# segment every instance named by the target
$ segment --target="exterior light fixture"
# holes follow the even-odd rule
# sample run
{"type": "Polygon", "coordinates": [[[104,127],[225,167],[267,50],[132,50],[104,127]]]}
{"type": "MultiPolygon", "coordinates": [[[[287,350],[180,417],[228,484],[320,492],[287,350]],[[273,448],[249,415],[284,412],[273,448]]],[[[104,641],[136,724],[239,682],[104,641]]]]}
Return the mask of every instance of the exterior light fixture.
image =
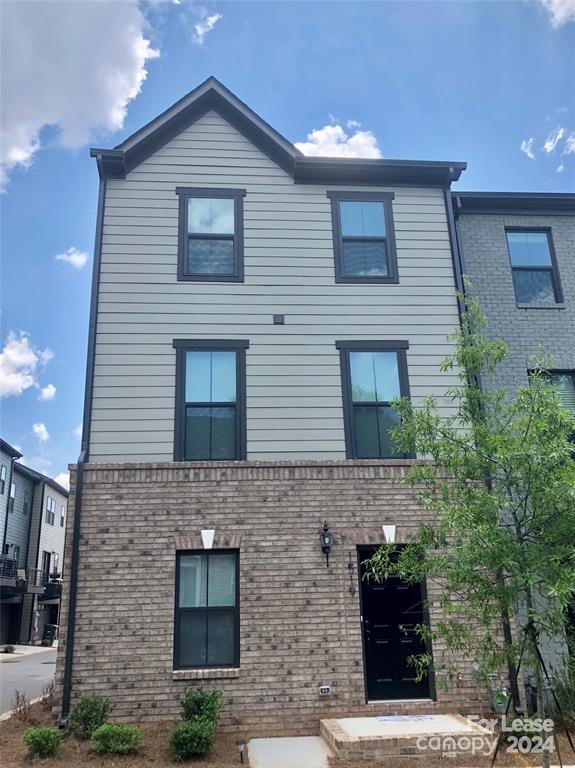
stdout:
{"type": "Polygon", "coordinates": [[[240,738],[235,741],[235,745],[238,750],[240,757],[240,762],[243,763],[244,761],[244,751],[246,743],[244,739],[240,738]]]}
{"type": "Polygon", "coordinates": [[[320,532],[320,536],[321,548],[326,557],[326,567],[330,566],[329,565],[329,556],[332,548],[333,542],[333,537],[330,531],[328,524],[326,519],[320,532]]]}

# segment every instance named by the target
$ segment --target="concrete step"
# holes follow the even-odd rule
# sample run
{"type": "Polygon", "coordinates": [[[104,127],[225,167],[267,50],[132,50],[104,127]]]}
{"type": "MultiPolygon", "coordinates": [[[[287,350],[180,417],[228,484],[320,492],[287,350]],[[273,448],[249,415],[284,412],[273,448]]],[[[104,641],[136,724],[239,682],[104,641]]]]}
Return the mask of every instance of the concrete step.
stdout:
{"type": "Polygon", "coordinates": [[[317,736],[306,737],[262,738],[252,739],[247,743],[250,768],[329,768],[329,758],[332,752],[323,739],[317,736]]]}
{"type": "Polygon", "coordinates": [[[492,732],[460,715],[419,715],[415,716],[393,716],[328,719],[320,721],[320,735],[330,747],[336,759],[345,760],[364,760],[381,761],[391,757],[425,758],[450,755],[467,756],[490,755],[495,737],[492,732]]]}

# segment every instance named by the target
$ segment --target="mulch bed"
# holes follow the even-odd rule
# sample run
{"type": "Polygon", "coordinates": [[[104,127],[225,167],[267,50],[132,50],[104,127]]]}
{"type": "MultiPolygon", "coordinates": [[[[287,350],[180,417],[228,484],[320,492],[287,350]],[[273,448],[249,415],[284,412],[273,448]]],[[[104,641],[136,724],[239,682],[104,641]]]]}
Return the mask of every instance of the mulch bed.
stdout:
{"type": "MultiPolygon", "coordinates": [[[[140,746],[137,753],[125,756],[113,755],[99,755],[90,750],[90,741],[80,741],[69,735],[65,736],[57,757],[32,762],[26,755],[26,750],[22,742],[22,737],[27,728],[36,727],[54,726],[49,708],[41,703],[32,705],[29,721],[24,723],[14,716],[7,720],[0,722],[0,762],[3,768],[30,768],[33,764],[50,768],[128,768],[176,768],[169,749],[169,737],[173,724],[166,723],[158,724],[144,723],[138,725],[142,733],[140,746]]],[[[205,766],[211,768],[238,768],[240,762],[234,735],[217,733],[214,747],[207,757],[194,760],[185,764],[192,766],[205,766]]],[[[247,756],[244,754],[244,764],[247,768],[247,756]]]]}

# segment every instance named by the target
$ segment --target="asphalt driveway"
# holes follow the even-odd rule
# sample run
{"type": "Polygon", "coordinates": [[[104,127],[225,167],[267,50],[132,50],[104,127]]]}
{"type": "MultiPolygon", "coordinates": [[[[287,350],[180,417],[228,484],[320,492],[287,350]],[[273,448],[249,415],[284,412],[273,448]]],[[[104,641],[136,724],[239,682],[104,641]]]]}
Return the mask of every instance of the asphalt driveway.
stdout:
{"type": "Polygon", "coordinates": [[[14,693],[16,689],[26,694],[31,701],[41,695],[43,687],[50,682],[54,675],[56,658],[56,649],[34,649],[34,652],[19,654],[0,654],[0,715],[10,711],[12,705],[14,693]]]}

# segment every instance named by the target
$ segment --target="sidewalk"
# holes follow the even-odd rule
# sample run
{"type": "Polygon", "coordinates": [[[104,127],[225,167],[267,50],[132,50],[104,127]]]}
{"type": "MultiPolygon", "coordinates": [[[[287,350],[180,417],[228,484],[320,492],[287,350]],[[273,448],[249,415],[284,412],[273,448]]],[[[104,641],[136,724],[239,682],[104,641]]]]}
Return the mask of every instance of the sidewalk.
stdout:
{"type": "Polygon", "coordinates": [[[39,645],[12,645],[16,650],[12,653],[5,653],[1,651],[7,644],[0,646],[0,663],[7,661],[13,660],[16,658],[22,658],[22,656],[26,656],[57,649],[58,645],[56,640],[51,647],[47,647],[39,645]]]}

